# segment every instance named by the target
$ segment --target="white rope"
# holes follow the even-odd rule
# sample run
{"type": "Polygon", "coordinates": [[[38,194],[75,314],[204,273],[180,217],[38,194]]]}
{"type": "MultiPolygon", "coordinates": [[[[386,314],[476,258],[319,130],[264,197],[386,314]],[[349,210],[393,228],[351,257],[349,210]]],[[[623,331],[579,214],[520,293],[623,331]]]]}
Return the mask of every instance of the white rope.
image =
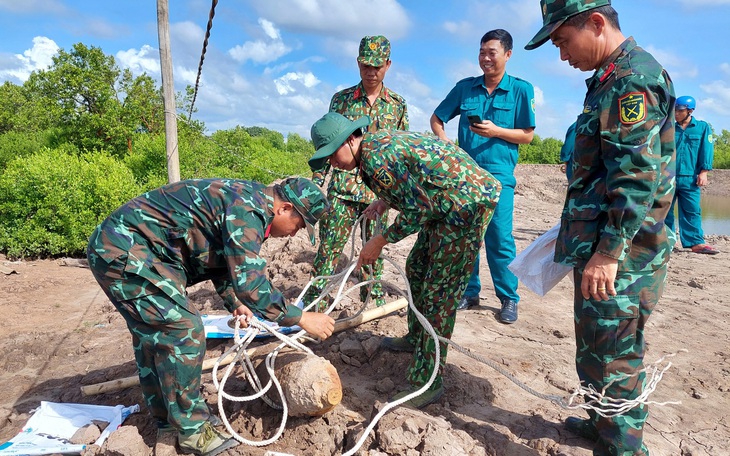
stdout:
{"type": "MultiPolygon", "coordinates": [[[[648,400],[649,395],[654,392],[664,373],[671,367],[672,363],[668,361],[665,366],[661,367],[666,358],[676,356],[678,352],[671,354],[666,355],[632,375],[623,375],[613,380],[603,388],[600,393],[591,385],[587,386],[578,385],[567,399],[561,396],[544,394],[536,391],[519,380],[513,375],[494,361],[473,353],[469,350],[460,346],[454,342],[439,336],[439,340],[450,345],[458,351],[467,356],[491,367],[507,378],[520,388],[537,397],[554,403],[563,408],[572,410],[579,409],[589,409],[604,417],[611,417],[623,414],[639,405],[674,405],[681,404],[681,401],[671,402],[656,402],[648,400]],[[648,378],[641,395],[633,399],[617,399],[605,396],[605,392],[614,382],[638,375],[643,372],[647,373],[648,378]],[[584,403],[575,403],[576,399],[582,396],[589,400],[584,403]]],[[[680,352],[688,352],[683,348],[680,352]]]]}
{"type": "MultiPolygon", "coordinates": [[[[288,408],[283,391],[274,371],[276,357],[279,351],[286,346],[311,354],[311,350],[297,340],[308,337],[303,330],[292,336],[287,336],[276,330],[270,328],[254,319],[244,337],[239,336],[239,321],[235,322],[234,345],[219,358],[214,367],[213,380],[218,392],[218,409],[227,430],[235,439],[245,444],[258,447],[268,445],[279,439],[286,425],[288,408]],[[255,400],[260,397],[273,408],[282,410],[282,418],[276,433],[268,439],[257,441],[245,439],[233,430],[225,414],[222,402],[224,398],[236,402],[255,400]],[[265,365],[270,380],[263,388],[245,348],[262,332],[267,332],[283,342],[266,356],[265,365]],[[224,392],[224,386],[236,363],[242,358],[241,366],[255,394],[237,397],[224,392]],[[218,383],[217,376],[218,364],[233,352],[237,353],[218,383]],[[274,384],[282,404],[277,404],[265,395],[274,384]]],[[[387,256],[381,255],[382,260],[389,262],[405,280],[405,293],[409,308],[428,334],[434,340],[436,365],[427,382],[422,387],[395,401],[387,403],[376,415],[362,433],[355,445],[342,456],[352,456],[358,451],[379,421],[388,411],[425,393],[433,383],[438,373],[440,361],[440,342],[447,344],[467,356],[491,367],[528,393],[568,409],[590,409],[605,417],[617,416],[627,412],[638,405],[673,405],[681,402],[649,402],[648,397],[654,392],[663,375],[672,366],[671,362],[660,368],[666,358],[673,357],[676,353],[664,356],[641,371],[647,373],[648,380],[640,396],[632,400],[608,398],[604,393],[610,385],[606,385],[600,393],[591,386],[579,386],[568,398],[540,393],[526,385],[497,363],[474,353],[450,340],[437,335],[432,326],[414,306],[408,279],[403,269],[387,256]],[[584,403],[574,403],[580,395],[588,400],[584,403]]],[[[358,263],[354,256],[355,244],[355,230],[353,230],[350,257],[352,261],[343,271],[337,274],[312,278],[299,295],[297,301],[301,300],[310,287],[316,282],[322,280],[327,282],[320,295],[302,310],[318,309],[318,304],[336,288],[335,298],[327,307],[323,313],[330,314],[345,296],[362,287],[376,282],[376,280],[363,281],[345,289],[348,280],[358,263]]],[[[340,321],[345,321],[356,317],[366,308],[372,289],[358,313],[340,321]]],[[[625,376],[612,381],[616,381],[629,377],[625,376]]],[[[362,215],[357,223],[363,221],[362,215]]]]}

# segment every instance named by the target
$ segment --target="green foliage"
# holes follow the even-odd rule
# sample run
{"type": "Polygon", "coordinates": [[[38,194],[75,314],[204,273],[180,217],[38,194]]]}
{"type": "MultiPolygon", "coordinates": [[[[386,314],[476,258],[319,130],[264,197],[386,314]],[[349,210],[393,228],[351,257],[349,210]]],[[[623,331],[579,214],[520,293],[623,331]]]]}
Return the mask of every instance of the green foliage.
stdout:
{"type": "Polygon", "coordinates": [[[730,131],[723,129],[721,134],[715,136],[714,149],[714,156],[713,169],[730,169],[730,131]]]}
{"type": "Polygon", "coordinates": [[[291,146],[283,141],[283,134],[260,127],[236,127],[229,130],[220,130],[212,134],[210,138],[200,136],[193,138],[186,144],[180,143],[181,178],[206,177],[226,177],[253,180],[268,184],[276,179],[292,175],[311,175],[307,162],[313,151],[311,143],[294,134],[290,135],[291,146]],[[253,131],[256,137],[248,132],[253,131]]]}
{"type": "Polygon", "coordinates": [[[562,141],[552,138],[541,139],[538,135],[534,135],[533,140],[528,144],[523,144],[519,145],[519,163],[536,164],[556,164],[560,163],[560,150],[563,144],[562,141]]]}
{"type": "Polygon", "coordinates": [[[140,193],[140,189],[134,182],[131,172],[122,164],[108,154],[100,152],[78,155],[73,145],[57,149],[43,149],[39,153],[11,161],[0,177],[0,251],[13,258],[71,255],[79,256],[84,253],[88,237],[97,224],[123,203],[140,193]]]}
{"type": "Polygon", "coordinates": [[[29,156],[39,151],[42,147],[50,145],[51,139],[51,132],[31,132],[9,131],[0,135],[0,173],[4,169],[9,162],[16,158],[29,156]]]}
{"type": "Polygon", "coordinates": [[[165,139],[164,135],[155,135],[144,133],[134,134],[131,142],[132,146],[130,150],[123,160],[126,167],[130,170],[138,184],[145,190],[147,190],[158,187],[167,183],[167,168],[165,139]]]}
{"type": "Polygon", "coordinates": [[[59,50],[48,70],[34,71],[24,85],[27,109],[37,113],[39,102],[44,107],[45,119],[42,129],[52,126],[59,130],[60,142],[71,142],[81,150],[106,150],[119,157],[123,156],[129,148],[132,134],[138,131],[158,133],[164,130],[164,113],[161,95],[150,76],[144,75],[135,78],[129,70],[120,70],[117,66],[114,57],[105,55],[100,48],[86,46],[78,42],[71,51],[59,50]]]}

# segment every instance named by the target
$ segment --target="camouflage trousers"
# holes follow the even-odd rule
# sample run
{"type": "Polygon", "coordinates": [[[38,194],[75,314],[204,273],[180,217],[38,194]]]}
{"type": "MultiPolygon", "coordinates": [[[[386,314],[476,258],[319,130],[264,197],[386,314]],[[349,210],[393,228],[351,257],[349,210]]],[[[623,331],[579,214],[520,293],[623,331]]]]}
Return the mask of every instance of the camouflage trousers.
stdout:
{"type": "Polygon", "coordinates": [[[132,341],[142,392],[148,409],[161,428],[171,426],[183,434],[188,434],[197,430],[210,416],[209,410],[200,393],[202,366],[206,351],[204,328],[200,315],[178,304],[167,295],[155,289],[148,280],[125,270],[126,255],[107,264],[93,249],[89,249],[87,255],[93,275],[112,303],[123,317],[132,336],[132,341]]]}
{"type": "MultiPolygon", "coordinates": [[[[612,381],[606,390],[605,396],[618,399],[634,399],[642,393],[646,375],[642,372],[645,350],[644,327],[663,292],[667,269],[666,263],[657,270],[619,272],[614,284],[617,294],[606,301],[584,300],[580,288],[583,272],[581,268],[574,268],[575,289],[574,310],[576,341],[576,367],[579,378],[583,386],[592,385],[599,392],[612,381]]],[[[643,428],[648,415],[648,406],[637,406],[625,414],[610,418],[602,417],[589,410],[590,421],[595,425],[599,438],[593,451],[594,456],[609,456],[650,455],[643,441],[643,428]]]]}
{"type": "MultiPolygon", "coordinates": [[[[319,233],[320,245],[313,264],[313,276],[328,276],[334,274],[339,259],[346,244],[349,242],[352,228],[369,204],[340,199],[335,196],[330,198],[331,208],[319,221],[319,233]]],[[[377,300],[383,296],[382,286],[379,281],[382,277],[383,265],[383,259],[378,259],[372,269],[368,266],[362,266],[361,271],[361,281],[378,280],[370,287],[360,287],[360,297],[363,301],[367,298],[368,292],[372,289],[371,299],[377,300]]],[[[305,305],[309,304],[321,294],[326,284],[326,280],[321,279],[314,282],[303,298],[305,305]]],[[[377,220],[366,220],[365,225],[366,238],[369,239],[375,235],[377,220]]],[[[328,304],[324,298],[320,303],[319,308],[324,311],[328,304]]],[[[380,219],[384,228],[387,223],[387,212],[380,219]]]]}
{"type": "MultiPolygon", "coordinates": [[[[473,269],[488,224],[493,212],[485,207],[470,226],[457,226],[440,223],[429,223],[420,231],[407,260],[406,271],[415,307],[433,327],[437,335],[450,339],[455,326],[456,308],[465,290],[473,269]]],[[[407,313],[408,333],[405,337],[415,348],[408,372],[408,380],[415,387],[423,386],[431,376],[436,364],[435,342],[417,319],[415,314],[409,307],[407,313]]],[[[443,383],[443,372],[446,362],[448,344],[440,343],[440,357],[438,361],[439,374],[430,388],[434,389],[441,387],[443,383]]]]}

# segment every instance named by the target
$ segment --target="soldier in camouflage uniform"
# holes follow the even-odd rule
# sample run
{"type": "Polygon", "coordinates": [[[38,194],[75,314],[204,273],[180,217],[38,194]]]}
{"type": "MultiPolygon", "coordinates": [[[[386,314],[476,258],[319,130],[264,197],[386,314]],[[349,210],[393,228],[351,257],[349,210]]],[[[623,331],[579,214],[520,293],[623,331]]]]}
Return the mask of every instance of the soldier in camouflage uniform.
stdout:
{"type": "MultiPolygon", "coordinates": [[[[383,129],[392,130],[408,130],[408,116],[406,102],[402,97],[384,86],[383,79],[391,64],[389,40],[383,36],[364,36],[360,43],[357,61],[362,81],[354,86],[336,93],[332,98],[329,111],[338,112],[353,121],[367,115],[371,120],[368,130],[372,132],[383,129]]],[[[352,171],[333,169],[328,188],[328,198],[332,204],[332,210],[323,216],[319,224],[320,246],[314,261],[313,276],[333,275],[338,260],[349,238],[352,227],[370,203],[377,199],[372,191],[360,181],[352,171]]],[[[363,280],[381,280],[383,265],[382,260],[378,260],[373,266],[374,270],[370,274],[370,268],[366,267],[361,270],[363,280]]],[[[313,284],[304,299],[307,304],[320,295],[326,283],[323,279],[313,284]]],[[[313,181],[321,187],[330,168],[329,163],[325,163],[323,168],[314,171],[313,181]]],[[[384,304],[382,285],[377,281],[372,288],[372,297],[378,306],[384,304]]],[[[376,222],[366,221],[365,230],[368,240],[375,234],[376,222]]],[[[367,298],[368,288],[362,287],[360,293],[363,300],[367,298]]],[[[387,225],[387,213],[378,218],[383,226],[387,225]]],[[[321,307],[325,307],[327,302],[323,301],[321,307]]]]}
{"type": "MultiPolygon", "coordinates": [[[[573,173],[569,184],[554,261],[574,266],[575,291],[574,308],[576,339],[576,366],[580,381],[600,391],[606,386],[606,397],[633,400],[641,394],[645,380],[642,370],[645,351],[644,329],[650,315],[662,294],[671,250],[665,219],[672,201],[675,183],[674,105],[675,99],[672,81],[660,64],[631,38],[626,39],[619,28],[618,16],[608,0],[541,0],[544,26],[525,48],[534,49],[549,39],[559,49],[561,58],[582,71],[595,71],[587,83],[588,89],[582,114],[577,118],[573,173]]],[[[590,410],[588,419],[568,418],[566,428],[596,442],[593,455],[649,455],[643,440],[643,427],[648,414],[647,406],[636,406],[625,414],[606,419],[590,410]]]]}
{"type": "Polygon", "coordinates": [[[305,226],[314,245],[313,226],[329,206],[323,192],[308,179],[291,178],[270,187],[254,182],[225,179],[202,179],[177,182],[145,193],[119,208],[97,227],[90,237],[87,254],[93,274],[113,304],[125,319],[132,338],[140,380],[146,403],[162,432],[177,431],[180,448],[199,454],[215,454],[237,444],[229,435],[213,428],[218,419],[212,418],[199,390],[206,343],[202,321],[197,309],[187,300],[186,287],[205,280],[211,280],[229,312],[243,317],[243,326],[256,313],[283,326],[298,325],[317,337],[325,338],[332,334],[335,321],[322,313],[304,312],[295,305],[286,303],[282,294],[272,286],[265,274],[265,260],[258,255],[266,237],[292,236],[305,226]]]}
{"type": "MultiPolygon", "coordinates": [[[[329,112],[312,126],[312,138],[316,151],[309,163],[313,169],[319,169],[327,161],[336,168],[357,171],[365,184],[380,198],[364,211],[371,219],[383,214],[390,206],[399,212],[392,224],[364,245],[358,261],[359,265],[375,263],[386,243],[395,243],[412,234],[419,233],[405,266],[415,307],[424,315],[440,336],[450,338],[454,328],[457,304],[466,287],[484,234],[497,202],[501,186],[488,172],[479,167],[467,153],[452,143],[421,134],[398,131],[361,132],[370,123],[367,117],[352,121],[337,113],[329,112]]],[[[414,352],[408,371],[408,379],[414,390],[426,384],[434,370],[438,367],[438,375],[427,392],[411,400],[410,405],[420,408],[438,399],[444,392],[442,375],[447,352],[446,344],[441,343],[440,359],[435,359],[435,343],[408,308],[408,334],[404,337],[383,339],[383,345],[389,349],[414,352]]],[[[398,399],[413,391],[406,391],[393,398],[398,399]]]]}

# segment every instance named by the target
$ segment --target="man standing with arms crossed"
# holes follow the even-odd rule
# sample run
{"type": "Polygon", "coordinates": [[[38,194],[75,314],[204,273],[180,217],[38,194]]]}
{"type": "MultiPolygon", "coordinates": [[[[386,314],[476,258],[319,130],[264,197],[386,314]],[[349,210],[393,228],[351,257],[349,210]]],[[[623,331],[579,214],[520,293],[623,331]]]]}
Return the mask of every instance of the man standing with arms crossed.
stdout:
{"type": "MultiPolygon", "coordinates": [[[[514,190],[516,183],[514,171],[518,158],[518,145],[530,143],[533,139],[535,123],[534,88],[529,82],[506,74],[506,64],[512,54],[512,37],[506,30],[498,29],[487,32],[480,41],[479,63],[484,75],[460,80],[436,109],[430,120],[432,130],[441,139],[448,140],[444,128],[444,123],[459,115],[458,144],[483,168],[499,180],[502,186],[500,201],[484,238],[487,259],[496,294],[501,304],[499,319],[502,323],[512,324],[518,319],[518,278],[507,268],[516,255],[513,226],[514,190]]],[[[457,309],[465,309],[479,304],[479,293],[481,289],[479,274],[479,255],[465,293],[457,309]]]]}
{"type": "MultiPolygon", "coordinates": [[[[625,38],[620,29],[618,15],[607,0],[541,0],[543,27],[525,48],[534,49],[549,40],[559,49],[560,58],[579,70],[595,72],[588,81],[583,113],[577,118],[573,178],[568,189],[556,246],[555,261],[574,266],[574,316],[576,336],[576,370],[584,387],[591,386],[612,399],[634,400],[641,394],[646,374],[642,371],[645,351],[644,328],[651,313],[662,294],[672,245],[664,222],[673,198],[675,179],[675,149],[673,116],[675,99],[672,81],[660,64],[631,38],[625,38]]],[[[638,405],[624,414],[607,419],[590,410],[588,419],[568,418],[565,423],[568,430],[595,442],[593,455],[608,456],[649,455],[643,440],[643,427],[648,415],[647,405],[638,405]]]]}
{"type": "Polygon", "coordinates": [[[676,122],[675,139],[677,154],[677,185],[673,204],[666,218],[666,223],[669,230],[674,232],[674,205],[678,207],[678,220],[680,232],[680,240],[683,247],[691,249],[694,253],[714,255],[720,253],[717,249],[705,243],[702,227],[701,208],[700,204],[702,187],[708,184],[708,172],[712,170],[714,154],[712,139],[712,130],[707,123],[692,116],[696,106],[695,98],[688,96],[682,96],[677,99],[675,110],[675,118],[676,122]]]}
{"type": "MultiPolygon", "coordinates": [[[[364,36],[360,43],[357,61],[362,81],[355,86],[343,90],[332,96],[329,112],[337,112],[354,121],[367,115],[371,120],[367,131],[374,132],[380,130],[408,130],[408,118],[406,102],[402,97],[384,86],[383,80],[391,64],[390,55],[391,46],[386,36],[364,36]]],[[[372,191],[358,179],[355,172],[334,168],[328,188],[328,198],[333,207],[319,222],[320,245],[313,264],[313,276],[328,276],[335,272],[337,262],[350,236],[352,227],[370,203],[377,199],[372,191]]],[[[361,269],[363,281],[374,279],[380,281],[383,269],[383,260],[379,259],[374,265],[361,269]]],[[[378,307],[385,303],[381,284],[377,282],[371,287],[360,289],[363,302],[367,297],[368,289],[372,288],[372,297],[378,307]]],[[[313,284],[304,297],[305,304],[309,304],[320,295],[326,283],[321,280],[313,284]]],[[[314,171],[312,180],[319,185],[323,185],[330,166],[328,161],[323,168],[314,171]]],[[[374,237],[377,221],[368,220],[365,224],[366,238],[374,237]]],[[[384,227],[387,222],[387,212],[378,217],[384,227]]],[[[324,308],[327,302],[323,301],[319,308],[324,308]]]]}

